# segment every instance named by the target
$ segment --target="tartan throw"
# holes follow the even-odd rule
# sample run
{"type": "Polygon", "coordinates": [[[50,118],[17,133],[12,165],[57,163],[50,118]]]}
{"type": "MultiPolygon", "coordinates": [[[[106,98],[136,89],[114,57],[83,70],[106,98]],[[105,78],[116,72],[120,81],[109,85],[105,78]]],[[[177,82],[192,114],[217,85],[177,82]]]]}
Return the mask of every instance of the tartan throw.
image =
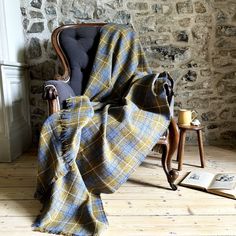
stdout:
{"type": "Polygon", "coordinates": [[[50,116],[45,122],[41,131],[38,155],[38,165],[37,186],[35,197],[44,204],[40,214],[33,224],[33,230],[58,234],[79,236],[98,235],[106,228],[108,224],[100,196],[101,193],[111,193],[118,189],[128,178],[135,169],[144,159],[148,153],[168,127],[170,120],[170,112],[164,87],[169,82],[167,77],[161,77],[152,73],[148,66],[138,39],[133,30],[126,25],[107,24],[100,29],[101,34],[98,48],[88,84],[83,95],[67,99],[67,108],[50,116]]]}

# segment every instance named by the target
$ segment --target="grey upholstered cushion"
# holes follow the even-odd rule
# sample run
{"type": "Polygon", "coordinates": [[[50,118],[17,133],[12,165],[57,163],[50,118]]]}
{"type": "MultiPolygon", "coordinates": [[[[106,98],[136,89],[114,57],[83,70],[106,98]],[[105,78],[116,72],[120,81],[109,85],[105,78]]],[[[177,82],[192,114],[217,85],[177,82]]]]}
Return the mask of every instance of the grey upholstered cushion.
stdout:
{"type": "Polygon", "coordinates": [[[59,38],[60,44],[62,48],[64,53],[66,56],[69,63],[71,72],[70,79],[69,83],[71,87],[76,95],[81,95],[85,89],[92,67],[97,48],[99,40],[99,31],[100,27],[85,26],[85,27],[64,29],[60,34],[59,38]]]}

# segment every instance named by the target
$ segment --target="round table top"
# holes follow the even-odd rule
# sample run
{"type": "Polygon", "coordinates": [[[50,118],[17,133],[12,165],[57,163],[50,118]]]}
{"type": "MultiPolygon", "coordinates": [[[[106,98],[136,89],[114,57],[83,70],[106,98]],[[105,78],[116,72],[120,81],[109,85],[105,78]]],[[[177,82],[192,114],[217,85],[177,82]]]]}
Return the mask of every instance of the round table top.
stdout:
{"type": "Polygon", "coordinates": [[[193,130],[200,130],[204,128],[203,126],[199,125],[200,126],[188,125],[184,125],[178,124],[178,126],[180,129],[193,130]]]}

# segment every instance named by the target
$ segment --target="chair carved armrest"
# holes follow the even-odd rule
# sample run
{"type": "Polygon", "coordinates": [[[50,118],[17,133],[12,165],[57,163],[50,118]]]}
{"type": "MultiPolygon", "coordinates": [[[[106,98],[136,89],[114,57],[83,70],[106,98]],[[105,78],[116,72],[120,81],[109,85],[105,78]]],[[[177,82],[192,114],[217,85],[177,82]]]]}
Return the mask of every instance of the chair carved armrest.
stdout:
{"type": "Polygon", "coordinates": [[[48,101],[49,111],[49,115],[50,115],[59,111],[60,109],[58,99],[58,93],[56,87],[52,85],[47,85],[45,86],[44,87],[43,93],[42,95],[43,99],[48,101]]]}
{"type": "Polygon", "coordinates": [[[59,111],[63,106],[64,101],[69,98],[75,96],[75,94],[73,90],[68,83],[67,83],[63,81],[55,80],[51,80],[44,83],[43,99],[47,100],[49,105],[49,115],[59,111]]]}

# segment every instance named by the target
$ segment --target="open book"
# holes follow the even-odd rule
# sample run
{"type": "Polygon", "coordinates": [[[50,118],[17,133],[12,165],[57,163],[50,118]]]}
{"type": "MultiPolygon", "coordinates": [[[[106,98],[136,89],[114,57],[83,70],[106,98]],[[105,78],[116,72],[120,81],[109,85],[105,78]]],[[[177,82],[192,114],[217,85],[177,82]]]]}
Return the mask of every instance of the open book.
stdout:
{"type": "Polygon", "coordinates": [[[181,181],[180,185],[192,188],[199,189],[212,193],[235,199],[236,199],[236,173],[223,173],[213,174],[208,172],[202,171],[192,171],[187,174],[187,176],[181,181]]]}

